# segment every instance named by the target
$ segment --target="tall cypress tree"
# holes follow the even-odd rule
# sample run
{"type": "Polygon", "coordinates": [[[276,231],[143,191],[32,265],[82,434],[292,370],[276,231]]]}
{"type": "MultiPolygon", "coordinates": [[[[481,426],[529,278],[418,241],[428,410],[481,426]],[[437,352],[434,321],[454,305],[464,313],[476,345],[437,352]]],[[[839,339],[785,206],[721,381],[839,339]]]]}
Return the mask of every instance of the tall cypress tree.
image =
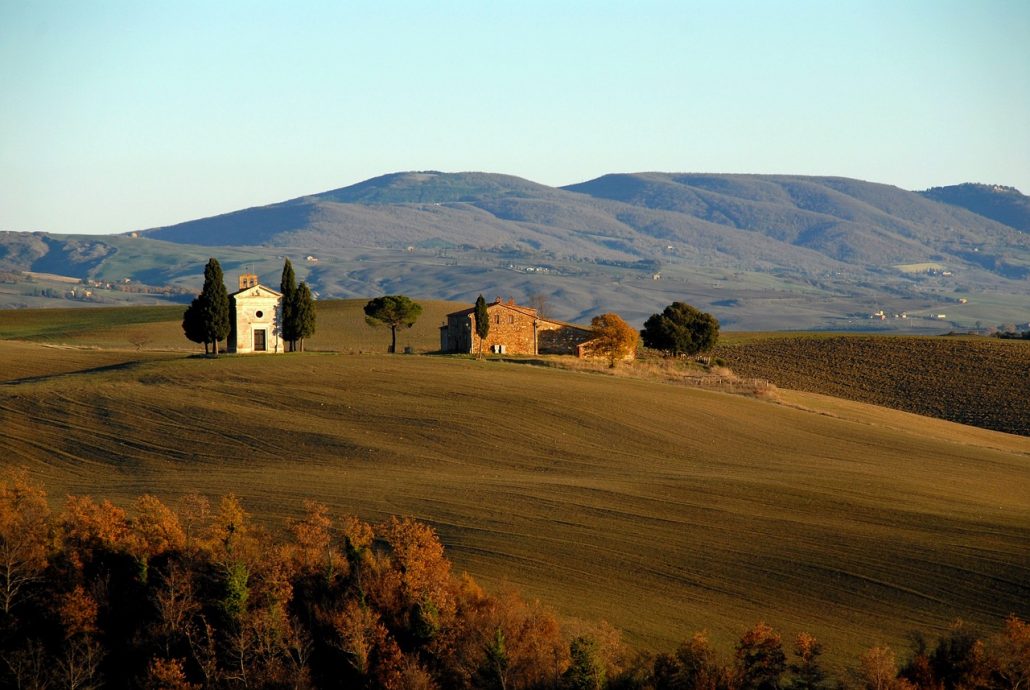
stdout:
{"type": "Polygon", "coordinates": [[[480,294],[476,301],[474,310],[475,320],[475,330],[479,340],[478,358],[482,359],[482,352],[483,342],[489,334],[489,316],[487,310],[487,304],[482,294],[480,294]]]}
{"type": "Polygon", "coordinates": [[[208,354],[209,349],[206,330],[203,321],[203,299],[199,296],[193,300],[188,308],[184,311],[182,325],[186,337],[191,341],[197,343],[203,343],[205,348],[205,354],[208,354]]]}
{"type": "Polygon", "coordinates": [[[304,339],[314,334],[316,323],[315,304],[310,290],[306,282],[301,282],[299,286],[293,293],[292,306],[292,314],[294,321],[294,332],[296,337],[300,342],[300,351],[304,351],[304,339]]]}
{"type": "Polygon", "coordinates": [[[225,339],[230,331],[230,314],[228,294],[224,284],[223,272],[217,259],[210,258],[204,270],[205,280],[199,299],[200,320],[205,334],[205,341],[212,344],[214,355],[218,354],[218,342],[225,339]]]}
{"type": "Polygon", "coordinates": [[[284,339],[288,344],[289,351],[295,351],[297,338],[301,337],[298,333],[298,326],[295,312],[297,287],[295,275],[291,262],[287,257],[284,262],[280,286],[280,291],[282,295],[282,334],[284,339]]]}

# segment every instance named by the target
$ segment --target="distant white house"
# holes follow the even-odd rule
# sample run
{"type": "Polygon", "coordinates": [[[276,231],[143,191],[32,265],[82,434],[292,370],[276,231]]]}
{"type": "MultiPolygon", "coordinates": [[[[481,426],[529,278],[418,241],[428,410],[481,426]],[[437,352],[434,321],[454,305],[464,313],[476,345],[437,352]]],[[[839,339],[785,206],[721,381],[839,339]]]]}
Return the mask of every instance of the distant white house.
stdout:
{"type": "Polygon", "coordinates": [[[253,353],[284,353],[285,345],[282,335],[282,294],[259,284],[255,274],[242,274],[240,278],[240,290],[230,295],[230,322],[231,328],[227,343],[227,352],[244,354],[253,353]]]}

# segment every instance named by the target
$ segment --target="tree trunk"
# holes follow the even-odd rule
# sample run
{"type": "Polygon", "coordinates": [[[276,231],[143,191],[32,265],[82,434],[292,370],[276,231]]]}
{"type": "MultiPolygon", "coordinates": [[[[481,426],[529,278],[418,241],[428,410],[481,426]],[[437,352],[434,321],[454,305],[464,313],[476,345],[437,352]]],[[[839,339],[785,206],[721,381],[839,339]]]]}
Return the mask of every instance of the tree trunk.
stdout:
{"type": "Polygon", "coordinates": [[[391,344],[388,352],[392,354],[396,352],[396,325],[391,326],[391,333],[392,337],[391,344]]]}

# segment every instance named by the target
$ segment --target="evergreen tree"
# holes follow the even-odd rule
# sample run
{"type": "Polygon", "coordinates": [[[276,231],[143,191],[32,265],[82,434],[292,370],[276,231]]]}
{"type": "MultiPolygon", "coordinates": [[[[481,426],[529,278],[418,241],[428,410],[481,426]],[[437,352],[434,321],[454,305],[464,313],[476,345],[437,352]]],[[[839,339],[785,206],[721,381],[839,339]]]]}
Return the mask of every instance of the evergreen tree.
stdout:
{"type": "Polygon", "coordinates": [[[475,331],[480,340],[479,341],[478,357],[482,359],[482,352],[483,342],[489,334],[489,319],[486,301],[481,293],[475,302],[475,331]]]}
{"type": "Polygon", "coordinates": [[[190,305],[185,311],[183,315],[182,327],[188,340],[197,343],[203,343],[205,348],[205,354],[208,354],[208,342],[203,322],[203,304],[202,297],[198,296],[192,301],[190,305]]]}
{"type": "MultiPolygon", "coordinates": [[[[293,321],[292,332],[296,340],[300,341],[300,351],[304,351],[304,339],[315,333],[316,317],[314,300],[307,284],[303,281],[294,292],[290,301],[290,310],[293,321]]],[[[296,350],[296,344],[292,344],[291,349],[296,350]]],[[[286,308],[286,302],[284,298],[284,312],[286,308]]]]}
{"type": "Polygon", "coordinates": [[[295,274],[290,260],[285,258],[281,279],[280,290],[282,297],[282,334],[284,339],[288,344],[289,351],[295,351],[297,339],[301,337],[298,333],[295,311],[295,297],[297,290],[295,274]]]}
{"type": "Polygon", "coordinates": [[[641,334],[645,346],[674,355],[691,355],[710,350],[717,342],[719,331],[719,323],[711,314],[703,312],[688,304],[680,302],[675,302],[665,308],[661,314],[654,314],[646,320],[641,334]]]}
{"type": "Polygon", "coordinates": [[[562,676],[562,689],[567,690],[601,690],[606,684],[606,674],[598,643],[594,638],[586,636],[578,636],[570,642],[570,661],[569,666],[562,676]]]}
{"type": "Polygon", "coordinates": [[[230,331],[230,313],[228,295],[224,284],[223,273],[219,263],[216,259],[211,258],[205,268],[205,282],[201,293],[198,298],[202,324],[206,342],[211,343],[214,355],[217,356],[218,348],[218,342],[225,339],[230,331]]]}
{"type": "Polygon", "coordinates": [[[387,295],[369,301],[364,308],[367,323],[372,326],[384,324],[390,327],[392,337],[388,352],[396,353],[396,331],[399,326],[411,327],[421,313],[422,307],[404,295],[387,295]]]}

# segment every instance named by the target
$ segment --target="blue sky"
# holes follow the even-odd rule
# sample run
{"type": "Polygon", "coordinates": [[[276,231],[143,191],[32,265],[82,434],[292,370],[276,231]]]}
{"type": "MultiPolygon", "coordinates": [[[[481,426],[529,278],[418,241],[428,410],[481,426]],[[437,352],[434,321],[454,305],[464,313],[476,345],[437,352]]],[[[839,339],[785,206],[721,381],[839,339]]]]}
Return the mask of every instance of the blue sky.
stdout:
{"type": "Polygon", "coordinates": [[[912,189],[970,181],[1009,184],[1030,194],[1030,1],[989,1],[654,2],[487,2],[114,2],[0,0],[0,229],[100,234],[160,226],[331,189],[399,170],[485,171],[512,174],[553,186],[583,181],[611,172],[641,171],[783,173],[856,177],[912,189]]]}

